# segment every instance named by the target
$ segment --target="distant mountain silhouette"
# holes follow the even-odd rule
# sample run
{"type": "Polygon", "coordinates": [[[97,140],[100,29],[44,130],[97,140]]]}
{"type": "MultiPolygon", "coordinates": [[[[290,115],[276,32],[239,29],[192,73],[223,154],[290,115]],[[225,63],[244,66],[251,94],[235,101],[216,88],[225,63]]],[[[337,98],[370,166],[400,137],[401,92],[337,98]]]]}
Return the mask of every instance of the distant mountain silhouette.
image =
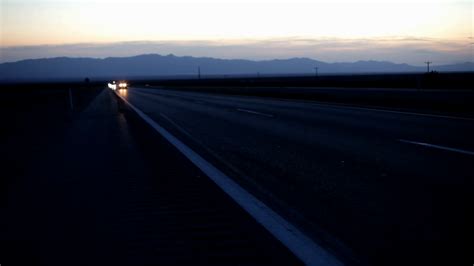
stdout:
{"type": "MultiPolygon", "coordinates": [[[[187,75],[196,75],[199,66],[203,75],[255,75],[259,73],[263,75],[276,74],[304,74],[314,73],[314,68],[318,67],[319,73],[373,73],[408,72],[423,72],[426,68],[383,61],[359,61],[351,63],[328,63],[306,58],[279,59],[258,61],[235,59],[220,59],[204,57],[193,57],[187,56],[179,57],[171,54],[166,56],[155,54],[147,54],[130,57],[111,57],[103,59],[87,58],[72,58],[64,57],[41,59],[32,59],[0,64],[0,80],[37,79],[52,79],[114,77],[149,77],[187,75]]],[[[436,66],[432,66],[432,70],[443,71],[474,71],[474,63],[467,62],[462,64],[436,66]]]]}

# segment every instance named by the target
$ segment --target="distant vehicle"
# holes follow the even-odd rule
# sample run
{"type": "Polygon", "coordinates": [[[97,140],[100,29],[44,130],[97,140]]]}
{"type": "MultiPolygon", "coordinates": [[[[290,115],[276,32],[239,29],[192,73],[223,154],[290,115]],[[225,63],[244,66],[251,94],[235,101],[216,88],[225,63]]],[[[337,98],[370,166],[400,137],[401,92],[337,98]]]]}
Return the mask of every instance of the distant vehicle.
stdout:
{"type": "Polygon", "coordinates": [[[127,82],[123,81],[120,81],[117,85],[115,81],[112,81],[112,83],[108,83],[108,87],[113,90],[122,89],[128,89],[128,85],[127,82]]]}
{"type": "Polygon", "coordinates": [[[128,89],[128,84],[124,81],[120,81],[118,85],[118,89],[128,89]]]}

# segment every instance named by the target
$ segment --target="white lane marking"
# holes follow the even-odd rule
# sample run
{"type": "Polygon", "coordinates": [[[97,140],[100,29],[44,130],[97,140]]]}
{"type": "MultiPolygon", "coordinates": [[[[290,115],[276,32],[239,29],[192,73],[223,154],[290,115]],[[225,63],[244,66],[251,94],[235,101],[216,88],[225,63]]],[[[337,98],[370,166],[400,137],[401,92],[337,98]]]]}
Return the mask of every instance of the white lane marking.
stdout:
{"type": "Polygon", "coordinates": [[[450,151],[464,154],[473,155],[474,155],[474,152],[472,151],[465,150],[454,148],[448,147],[432,144],[421,142],[399,139],[400,142],[409,143],[411,144],[423,146],[433,148],[450,151]]]}
{"type": "MultiPolygon", "coordinates": [[[[244,98],[263,100],[268,99],[266,100],[271,100],[283,102],[298,103],[304,103],[313,105],[318,106],[326,106],[335,108],[348,109],[355,109],[373,111],[391,113],[408,115],[429,117],[438,118],[455,119],[459,120],[474,121],[474,118],[445,115],[422,113],[403,111],[390,110],[386,109],[373,108],[369,107],[357,106],[347,104],[339,103],[331,103],[305,100],[287,99],[270,97],[266,97],[248,96],[241,95],[237,97],[244,98]]],[[[219,95],[218,97],[236,97],[236,96],[219,95]]],[[[193,93],[199,93],[197,92],[190,92],[193,93]]],[[[160,90],[159,88],[154,90],[160,90]]],[[[216,97],[214,94],[213,97],[216,97]]]]}
{"type": "Polygon", "coordinates": [[[146,122],[173,145],[227,194],[246,211],[259,223],[301,260],[307,265],[344,265],[339,260],[308,237],[302,232],[255,197],[245,190],[230,178],[174,136],[139,109],[133,105],[120,95],[116,94],[133,110],[146,122]]]}
{"type": "MultiPolygon", "coordinates": [[[[459,120],[474,121],[474,118],[443,115],[434,114],[422,113],[403,111],[390,110],[386,109],[381,109],[384,107],[376,108],[357,106],[347,104],[339,103],[331,103],[314,101],[306,100],[298,100],[277,98],[271,97],[267,97],[267,99],[278,101],[294,103],[304,103],[316,106],[326,106],[334,108],[363,110],[381,112],[400,114],[416,116],[420,116],[438,118],[454,119],[459,120]]],[[[254,99],[258,96],[238,96],[241,97],[250,98],[254,99]]]]}
{"type": "Polygon", "coordinates": [[[242,112],[243,112],[259,115],[269,117],[273,117],[273,115],[259,112],[250,110],[237,108],[236,110],[242,112]]]}
{"type": "MultiPolygon", "coordinates": [[[[474,118],[462,117],[451,116],[443,115],[428,114],[424,113],[419,113],[402,111],[398,111],[381,109],[363,107],[351,106],[341,106],[341,107],[349,109],[357,109],[374,111],[392,113],[409,115],[418,116],[430,117],[439,118],[455,119],[460,120],[474,121],[474,118]]],[[[325,105],[330,106],[339,107],[339,105],[323,104],[317,104],[320,105],[325,105]]]]}
{"type": "MultiPolygon", "coordinates": [[[[183,133],[187,135],[187,136],[192,138],[192,136],[189,132],[179,125],[166,115],[160,112],[160,116],[161,116],[169,122],[175,127],[183,133]]],[[[193,139],[194,141],[194,138],[193,139]]]]}

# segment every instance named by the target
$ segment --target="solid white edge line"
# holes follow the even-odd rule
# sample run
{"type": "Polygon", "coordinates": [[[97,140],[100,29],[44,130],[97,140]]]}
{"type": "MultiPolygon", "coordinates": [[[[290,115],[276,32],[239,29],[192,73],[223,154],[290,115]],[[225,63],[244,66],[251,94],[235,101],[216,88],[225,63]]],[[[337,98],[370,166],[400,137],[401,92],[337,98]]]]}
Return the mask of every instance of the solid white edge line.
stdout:
{"type": "Polygon", "coordinates": [[[157,123],[147,115],[129,102],[123,97],[117,93],[117,95],[126,103],[145,121],[173,145],[216,184],[257,221],[306,265],[343,265],[343,263],[308,237],[293,225],[241,187],[230,178],[203,158],[157,123]]]}
{"type": "MultiPolygon", "coordinates": [[[[474,118],[453,116],[447,115],[436,114],[422,113],[403,111],[391,110],[387,109],[383,109],[383,107],[378,108],[374,107],[369,107],[350,105],[339,103],[341,104],[334,103],[322,102],[306,100],[297,100],[278,98],[270,97],[266,97],[248,96],[240,95],[239,97],[245,98],[260,99],[267,99],[277,101],[296,103],[305,103],[318,106],[326,106],[334,108],[362,110],[380,112],[400,114],[406,115],[439,118],[461,120],[474,121],[474,118]]],[[[226,95],[218,95],[222,97],[230,96],[226,95]]],[[[142,88],[138,88],[136,89],[143,90],[142,88]]],[[[161,89],[154,89],[157,90],[163,90],[161,89]]],[[[198,92],[192,92],[195,93],[200,93],[198,92]]]]}
{"type": "Polygon", "coordinates": [[[237,111],[249,113],[263,116],[272,117],[273,117],[273,115],[259,112],[258,111],[254,111],[246,109],[236,108],[237,111]]]}
{"type": "Polygon", "coordinates": [[[342,108],[351,109],[356,109],[372,111],[391,113],[407,115],[418,116],[430,117],[437,118],[451,119],[460,120],[474,121],[474,119],[473,118],[463,117],[450,116],[446,115],[442,115],[423,113],[417,113],[413,112],[401,111],[382,109],[365,107],[353,106],[338,105],[324,104],[320,104],[318,105],[323,105],[337,107],[341,106],[342,108]]]}
{"type": "Polygon", "coordinates": [[[448,147],[432,144],[421,142],[399,139],[400,142],[409,143],[411,144],[423,146],[433,148],[449,151],[465,154],[470,155],[474,155],[474,152],[460,149],[448,147]]]}

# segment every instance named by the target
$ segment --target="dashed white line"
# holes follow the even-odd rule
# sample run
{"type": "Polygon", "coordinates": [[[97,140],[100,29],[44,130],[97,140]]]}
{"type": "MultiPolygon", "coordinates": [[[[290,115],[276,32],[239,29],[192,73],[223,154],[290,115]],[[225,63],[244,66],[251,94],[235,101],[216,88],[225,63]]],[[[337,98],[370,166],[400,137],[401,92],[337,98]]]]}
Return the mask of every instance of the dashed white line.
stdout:
{"type": "MultiPolygon", "coordinates": [[[[314,101],[306,100],[295,100],[276,98],[268,98],[276,101],[280,101],[294,103],[304,103],[315,106],[325,106],[334,108],[347,109],[363,110],[370,111],[390,113],[406,115],[428,117],[437,118],[454,119],[459,120],[474,121],[474,118],[467,117],[463,117],[447,115],[436,114],[422,113],[405,111],[401,111],[385,109],[381,106],[368,107],[358,106],[348,104],[338,103],[331,103],[314,101]]],[[[249,97],[257,97],[255,96],[246,96],[249,97]]],[[[240,96],[243,97],[245,96],[240,96]]]]}
{"type": "Polygon", "coordinates": [[[259,112],[246,109],[242,109],[238,108],[235,110],[242,112],[250,113],[252,114],[264,116],[269,117],[273,117],[273,115],[272,114],[268,114],[259,112]]]}
{"type": "Polygon", "coordinates": [[[307,265],[344,265],[336,257],[320,246],[289,222],[259,200],[210,163],[178,139],[139,109],[130,103],[122,96],[118,94],[116,94],[133,110],[146,122],[173,145],[195,165],[202,171],[227,194],[259,223],[294,254],[307,265]]]}
{"type": "Polygon", "coordinates": [[[162,113],[160,113],[160,117],[161,116],[169,122],[176,128],[184,134],[188,136],[189,137],[191,137],[194,141],[194,139],[190,133],[182,127],[179,125],[166,115],[162,113]]]}
{"type": "MultiPolygon", "coordinates": [[[[467,117],[463,117],[447,115],[436,114],[422,113],[415,112],[403,111],[392,110],[374,107],[367,107],[344,104],[329,103],[313,101],[305,100],[294,100],[278,98],[268,97],[244,96],[238,96],[244,98],[249,98],[263,100],[271,100],[284,102],[299,103],[305,103],[317,106],[326,106],[334,108],[362,110],[380,112],[399,114],[406,115],[427,117],[438,118],[451,119],[471,121],[474,121],[474,118],[467,117]]],[[[272,117],[273,115],[264,114],[259,112],[243,109],[236,109],[239,111],[251,113],[264,115],[272,117]]],[[[229,96],[218,96],[221,97],[231,97],[229,96]]]]}
{"type": "Polygon", "coordinates": [[[454,152],[470,155],[474,155],[474,152],[472,151],[465,150],[456,148],[449,147],[438,145],[428,143],[413,141],[409,140],[399,139],[400,142],[408,143],[416,145],[422,146],[439,149],[454,152]]]}
{"type": "MultiPolygon", "coordinates": [[[[382,109],[370,108],[366,107],[348,106],[343,106],[347,108],[366,110],[381,112],[391,113],[409,115],[416,116],[420,116],[438,118],[452,119],[461,120],[474,121],[474,119],[473,118],[444,115],[433,114],[421,113],[403,111],[399,111],[382,109]]],[[[335,105],[330,105],[333,106],[335,105]]]]}

